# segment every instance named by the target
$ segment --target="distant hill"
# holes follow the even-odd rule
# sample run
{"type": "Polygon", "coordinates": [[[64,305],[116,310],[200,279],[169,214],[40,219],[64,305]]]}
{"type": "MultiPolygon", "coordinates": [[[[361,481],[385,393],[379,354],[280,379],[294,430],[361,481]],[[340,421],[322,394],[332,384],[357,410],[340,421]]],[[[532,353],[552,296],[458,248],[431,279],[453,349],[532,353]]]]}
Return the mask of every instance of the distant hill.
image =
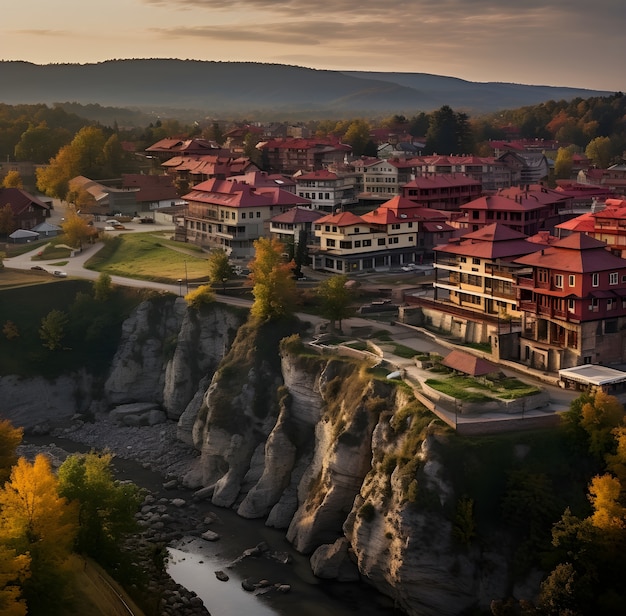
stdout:
{"type": "Polygon", "coordinates": [[[277,64],[218,62],[166,59],[113,60],[94,64],[59,64],[39,65],[18,61],[0,61],[0,101],[9,104],[70,102],[132,108],[155,112],[160,109],[201,111],[205,115],[242,115],[291,118],[353,117],[357,115],[428,112],[447,104],[457,111],[462,110],[474,114],[537,104],[547,101],[608,95],[612,92],[571,88],[500,83],[477,83],[455,78],[418,73],[347,72],[313,69],[277,64]]]}

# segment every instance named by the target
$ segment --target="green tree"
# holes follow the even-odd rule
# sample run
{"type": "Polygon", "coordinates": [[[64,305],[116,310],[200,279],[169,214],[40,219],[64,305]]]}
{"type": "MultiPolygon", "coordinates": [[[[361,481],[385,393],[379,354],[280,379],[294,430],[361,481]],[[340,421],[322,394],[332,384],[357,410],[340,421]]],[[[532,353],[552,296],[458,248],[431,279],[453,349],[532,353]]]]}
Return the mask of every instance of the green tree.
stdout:
{"type": "Polygon", "coordinates": [[[31,124],[22,134],[19,141],[15,146],[14,154],[17,160],[22,161],[29,161],[42,164],[47,163],[57,154],[60,148],[68,144],[71,140],[71,133],[67,128],[61,127],[49,127],[45,121],[37,124],[31,124]]]}
{"type": "Polygon", "coordinates": [[[262,157],[261,153],[257,147],[256,147],[259,142],[259,137],[254,134],[249,132],[244,136],[243,152],[244,156],[250,159],[250,161],[260,167],[262,157]]]}
{"type": "Polygon", "coordinates": [[[65,328],[68,322],[68,318],[67,314],[59,310],[53,309],[42,319],[39,331],[39,333],[45,347],[52,351],[56,350],[61,348],[63,339],[65,335],[65,328]]]}
{"type": "Polygon", "coordinates": [[[598,167],[604,169],[608,168],[612,161],[613,153],[612,140],[608,137],[597,137],[588,144],[585,151],[586,156],[598,167]]]}
{"type": "Polygon", "coordinates": [[[0,491],[0,542],[20,554],[28,554],[30,558],[30,577],[22,585],[28,608],[28,614],[35,616],[62,613],[68,578],[66,567],[78,528],[77,508],[59,495],[57,479],[53,473],[48,458],[39,453],[32,464],[21,457],[13,468],[10,479],[0,491]]]}
{"type": "Polygon", "coordinates": [[[231,279],[233,276],[233,269],[229,262],[227,253],[221,248],[210,250],[207,260],[209,281],[214,288],[217,285],[221,285],[224,292],[225,289],[225,281],[231,279]]]}
{"type": "Polygon", "coordinates": [[[23,182],[20,173],[16,170],[10,170],[3,179],[2,183],[2,187],[7,188],[14,188],[23,189],[23,182]]]}
{"type": "Polygon", "coordinates": [[[429,127],[426,136],[426,151],[430,153],[436,153],[448,155],[461,153],[459,146],[460,136],[459,123],[459,119],[456,113],[448,106],[444,105],[438,110],[432,113],[430,117],[429,127]]]}
{"type": "Polygon", "coordinates": [[[355,311],[353,305],[356,295],[353,289],[348,286],[348,279],[346,275],[334,275],[322,281],[318,286],[317,293],[321,300],[321,309],[323,316],[330,320],[331,329],[334,329],[335,321],[338,321],[338,326],[340,332],[342,329],[342,321],[354,315],[355,311]]]}
{"type": "Polygon", "coordinates": [[[255,256],[249,265],[251,271],[250,278],[252,282],[254,300],[251,310],[252,316],[265,320],[272,320],[281,318],[292,314],[295,304],[297,290],[293,276],[294,261],[285,262],[283,255],[285,251],[284,245],[275,239],[261,238],[254,242],[255,256]]]}
{"type": "Polygon", "coordinates": [[[115,566],[123,557],[121,547],[123,539],[126,535],[137,530],[137,524],[134,516],[138,509],[141,498],[140,491],[134,484],[122,483],[115,480],[111,469],[112,456],[108,453],[75,454],[68,457],[58,470],[59,493],[70,501],[77,503],[79,526],[75,545],[78,552],[88,555],[107,567],[115,566]]]}
{"type": "Polygon", "coordinates": [[[109,298],[112,291],[112,283],[111,276],[105,272],[101,272],[98,278],[94,283],[93,287],[94,295],[95,300],[100,302],[105,301],[109,298]]]}

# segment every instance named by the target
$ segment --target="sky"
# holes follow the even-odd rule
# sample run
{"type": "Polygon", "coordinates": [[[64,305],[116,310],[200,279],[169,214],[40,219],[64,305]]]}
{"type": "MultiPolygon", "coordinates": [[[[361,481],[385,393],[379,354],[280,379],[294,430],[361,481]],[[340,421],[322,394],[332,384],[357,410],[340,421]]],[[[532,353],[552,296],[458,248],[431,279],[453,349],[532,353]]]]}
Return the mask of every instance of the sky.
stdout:
{"type": "Polygon", "coordinates": [[[249,61],[295,65],[320,69],[422,73],[456,77],[477,82],[493,81],[537,85],[563,86],[626,92],[626,0],[288,0],[283,2],[263,0],[14,0],[3,8],[0,24],[0,60],[21,60],[38,64],[61,63],[88,63],[127,58],[172,58],[220,61],[249,61]]]}

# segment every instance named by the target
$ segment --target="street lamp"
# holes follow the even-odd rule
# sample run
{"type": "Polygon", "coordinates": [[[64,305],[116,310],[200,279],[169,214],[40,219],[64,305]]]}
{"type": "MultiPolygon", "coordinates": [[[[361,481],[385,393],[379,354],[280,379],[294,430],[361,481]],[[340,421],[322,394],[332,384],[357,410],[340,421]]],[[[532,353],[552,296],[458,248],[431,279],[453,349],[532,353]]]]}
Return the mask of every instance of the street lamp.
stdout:
{"type": "Polygon", "coordinates": [[[179,289],[179,297],[182,297],[182,282],[183,282],[182,278],[180,278],[178,279],[179,289]]]}

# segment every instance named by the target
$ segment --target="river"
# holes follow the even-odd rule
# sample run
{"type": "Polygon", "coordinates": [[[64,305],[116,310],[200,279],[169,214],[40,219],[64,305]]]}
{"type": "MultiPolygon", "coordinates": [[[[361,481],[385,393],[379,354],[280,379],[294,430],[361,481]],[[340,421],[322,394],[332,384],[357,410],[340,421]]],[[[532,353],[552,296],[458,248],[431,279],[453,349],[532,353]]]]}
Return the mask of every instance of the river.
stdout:
{"type": "MultiPolygon", "coordinates": [[[[215,507],[209,501],[198,504],[204,514],[212,513],[218,519],[210,528],[221,536],[218,541],[210,542],[191,536],[185,537],[169,546],[168,572],[175,581],[198,595],[212,616],[321,616],[351,616],[356,613],[365,616],[402,616],[403,612],[394,608],[392,601],[365,583],[339,583],[320,580],[312,575],[308,557],[296,552],[285,538],[285,532],[265,526],[262,520],[248,520],[240,517],[232,510],[215,507]],[[233,568],[228,567],[246,551],[262,542],[268,545],[271,553],[289,554],[289,562],[285,564],[266,555],[242,559],[233,568]],[[241,582],[248,578],[254,582],[265,579],[272,584],[285,584],[290,586],[290,592],[281,593],[272,588],[264,594],[260,591],[250,592],[243,590],[241,582]],[[229,576],[228,582],[219,581],[214,574],[219,569],[229,576]]],[[[115,456],[113,462],[116,477],[131,481],[151,491],[158,497],[191,499],[191,492],[164,490],[162,474],[146,469],[136,461],[115,456]]],[[[24,446],[45,447],[52,443],[65,452],[87,452],[93,448],[67,439],[44,436],[29,436],[24,439],[24,446]]]]}

